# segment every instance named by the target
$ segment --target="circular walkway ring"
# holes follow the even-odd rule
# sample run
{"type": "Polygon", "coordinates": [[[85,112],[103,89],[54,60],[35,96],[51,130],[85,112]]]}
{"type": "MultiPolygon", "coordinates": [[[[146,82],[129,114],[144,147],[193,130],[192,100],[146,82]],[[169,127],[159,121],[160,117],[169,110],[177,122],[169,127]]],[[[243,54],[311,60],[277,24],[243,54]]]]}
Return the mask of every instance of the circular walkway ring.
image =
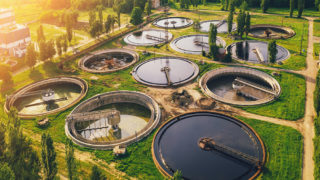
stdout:
{"type": "Polygon", "coordinates": [[[17,91],[12,94],[9,98],[7,98],[4,108],[6,113],[8,113],[16,100],[19,98],[19,95],[23,94],[39,86],[49,84],[53,84],[59,82],[73,83],[78,85],[79,87],[80,85],[81,91],[79,97],[71,103],[67,105],[51,111],[45,112],[47,113],[33,114],[28,114],[18,113],[18,117],[25,119],[31,119],[37,117],[45,116],[58,113],[58,112],[63,111],[73,106],[86,96],[88,89],[88,85],[86,81],[80,78],[76,77],[55,77],[57,78],[52,78],[46,79],[29,84],[28,85],[23,87],[17,91]]]}
{"type": "Polygon", "coordinates": [[[169,57],[167,58],[172,58],[188,62],[189,63],[194,67],[194,72],[192,76],[187,79],[171,84],[171,86],[160,84],[152,83],[145,81],[141,78],[138,76],[137,71],[142,65],[152,61],[160,59],[164,59],[168,57],[156,57],[143,62],[139,64],[133,68],[132,74],[135,80],[143,84],[154,87],[173,87],[180,86],[189,82],[193,80],[198,76],[199,72],[199,67],[193,62],[187,59],[178,57],[169,57]]]}
{"type": "Polygon", "coordinates": [[[155,26],[161,28],[175,29],[179,29],[186,28],[190,26],[194,23],[192,19],[184,17],[166,17],[168,18],[164,17],[166,18],[161,18],[154,21],[153,24],[155,26]],[[185,21],[189,22],[185,25],[176,27],[172,27],[168,26],[169,27],[163,26],[158,24],[159,22],[164,20],[175,19],[173,18],[178,18],[185,19],[185,21]]]}
{"type": "Polygon", "coordinates": [[[277,80],[270,75],[264,72],[257,70],[249,68],[239,67],[223,67],[225,68],[220,68],[212,70],[203,75],[199,81],[199,85],[203,93],[209,97],[210,97],[220,102],[225,103],[230,105],[249,106],[265,104],[274,100],[280,96],[281,92],[281,87],[277,80]],[[237,75],[235,74],[239,74],[243,76],[251,76],[259,79],[269,84],[277,95],[272,97],[274,98],[266,98],[255,101],[238,101],[227,99],[217,95],[210,90],[207,85],[208,81],[214,78],[218,78],[219,76],[228,75],[237,75]]]}
{"type": "Polygon", "coordinates": [[[292,29],[288,27],[282,26],[273,25],[269,24],[258,24],[256,25],[251,25],[250,30],[250,32],[248,35],[255,38],[266,39],[288,39],[296,35],[295,31],[292,29]],[[256,35],[252,33],[251,32],[252,31],[256,29],[265,29],[269,28],[274,29],[278,29],[287,33],[287,34],[288,35],[279,37],[280,36],[272,37],[268,38],[268,37],[256,35]]]}
{"type": "MultiPolygon", "coordinates": [[[[257,138],[262,148],[262,164],[261,162],[262,167],[265,165],[266,161],[266,149],[265,145],[262,140],[258,133],[249,125],[243,121],[235,117],[226,115],[220,112],[214,111],[194,111],[192,112],[191,112],[183,114],[173,117],[168,120],[158,128],[158,129],[154,136],[152,143],[152,157],[155,164],[157,168],[162,175],[166,177],[173,177],[159,164],[163,162],[160,162],[158,161],[155,154],[155,148],[154,150],[155,145],[155,141],[160,131],[171,123],[175,120],[181,120],[179,117],[190,115],[198,113],[210,113],[215,114],[218,116],[223,116],[228,117],[237,121],[245,126],[252,131],[257,138]]],[[[249,179],[251,180],[255,179],[262,171],[262,169],[258,169],[257,172],[249,179]]]]}
{"type": "MultiPolygon", "coordinates": [[[[209,27],[209,30],[203,29],[202,30],[201,25],[205,23],[208,23],[213,22],[211,23],[218,21],[219,24],[220,20],[207,20],[205,21],[201,21],[200,24],[200,32],[203,32],[208,33],[210,29],[209,27]]],[[[237,30],[237,24],[235,23],[233,23],[232,30],[232,32],[237,30]]],[[[218,28],[218,33],[228,33],[228,31],[219,31],[219,26],[218,28]]],[[[225,23],[227,23],[226,21],[225,23]]]]}
{"type": "Polygon", "coordinates": [[[78,67],[83,70],[90,73],[110,73],[118,71],[123,70],[131,66],[136,63],[139,59],[139,54],[134,51],[129,50],[125,49],[107,49],[105,50],[97,51],[90,54],[90,55],[83,57],[85,58],[80,59],[78,63],[78,67]],[[88,60],[90,60],[95,57],[103,54],[114,53],[118,53],[116,52],[128,54],[132,56],[133,58],[133,60],[129,63],[119,68],[107,70],[97,70],[89,68],[85,65],[88,60]]]}
{"type": "Polygon", "coordinates": [[[145,107],[151,111],[151,116],[149,121],[145,127],[134,135],[122,139],[106,142],[98,142],[90,140],[84,138],[76,131],[75,126],[76,121],[72,120],[66,120],[65,127],[65,132],[68,137],[76,144],[80,146],[89,148],[93,149],[104,150],[108,150],[114,148],[115,146],[119,146],[123,145],[127,146],[144,138],[150,134],[158,125],[160,122],[161,114],[161,110],[159,106],[156,101],[149,96],[143,93],[134,91],[113,91],[108,93],[99,94],[91,98],[84,101],[77,106],[70,114],[82,112],[89,112],[97,108],[108,104],[117,103],[126,103],[126,102],[138,104],[145,107]],[[97,103],[102,99],[103,103],[97,103]]]}

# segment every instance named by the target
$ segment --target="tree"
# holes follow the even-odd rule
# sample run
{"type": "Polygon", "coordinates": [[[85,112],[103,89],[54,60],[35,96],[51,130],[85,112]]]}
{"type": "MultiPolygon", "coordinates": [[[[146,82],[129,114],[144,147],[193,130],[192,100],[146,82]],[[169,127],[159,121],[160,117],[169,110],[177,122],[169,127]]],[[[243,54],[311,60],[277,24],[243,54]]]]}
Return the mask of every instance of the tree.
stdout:
{"type": "Polygon", "coordinates": [[[99,18],[99,20],[102,25],[103,21],[103,7],[104,6],[101,5],[97,6],[97,7],[99,18]]]}
{"type": "Polygon", "coordinates": [[[236,11],[235,10],[235,1],[234,0],[230,0],[230,6],[229,4],[230,9],[228,9],[232,12],[236,11]]]}
{"type": "Polygon", "coordinates": [[[151,0],[148,0],[146,4],[145,11],[148,16],[152,15],[151,14],[152,7],[152,3],[151,0]]]}
{"type": "Polygon", "coordinates": [[[62,37],[60,36],[56,38],[56,44],[55,42],[56,46],[56,49],[59,56],[63,55],[62,54],[62,37]]]}
{"type": "Polygon", "coordinates": [[[200,23],[199,19],[196,19],[194,20],[193,29],[198,32],[200,29],[200,23]]]}
{"type": "MultiPolygon", "coordinates": [[[[119,4],[115,4],[113,8],[117,15],[117,19],[116,20],[118,24],[119,30],[121,26],[121,6],[119,4]]],[[[110,23],[112,24],[116,23],[115,22],[115,18],[113,18],[114,22],[114,23],[110,23]]]]}
{"type": "Polygon", "coordinates": [[[89,14],[89,25],[91,26],[96,20],[96,15],[95,11],[90,11],[89,14]]]}
{"type": "Polygon", "coordinates": [[[64,53],[66,53],[68,48],[68,43],[66,35],[65,35],[61,37],[62,41],[62,49],[64,53]]]}
{"type": "Polygon", "coordinates": [[[304,8],[305,4],[305,0],[298,0],[298,18],[301,18],[304,8]]]}
{"type": "Polygon", "coordinates": [[[4,160],[5,151],[7,147],[5,134],[6,132],[5,125],[1,123],[0,124],[0,162],[4,160]]]}
{"type": "Polygon", "coordinates": [[[320,10],[320,0],[315,0],[315,8],[318,10],[320,10]]]}
{"type": "Polygon", "coordinates": [[[89,32],[91,36],[91,37],[96,38],[97,38],[101,35],[102,31],[102,24],[101,26],[100,21],[95,21],[91,26],[90,30],[89,31],[89,32]]]}
{"type": "Polygon", "coordinates": [[[77,170],[76,163],[74,155],[74,148],[73,143],[70,139],[66,139],[65,149],[66,151],[66,161],[68,170],[68,174],[69,180],[77,179],[77,170]]]}
{"type": "Polygon", "coordinates": [[[240,13],[238,14],[237,21],[238,26],[237,27],[237,32],[238,34],[241,38],[242,39],[243,34],[245,30],[246,13],[245,12],[240,10],[240,13]]]}
{"type": "Polygon", "coordinates": [[[251,23],[251,17],[249,12],[247,12],[245,20],[245,29],[246,39],[250,31],[251,23]]]}
{"type": "Polygon", "coordinates": [[[276,41],[274,40],[270,42],[269,42],[268,46],[269,62],[271,63],[275,63],[276,61],[276,56],[278,52],[277,47],[276,41]]]}
{"type": "Polygon", "coordinates": [[[8,143],[6,157],[6,161],[10,166],[15,175],[15,179],[30,179],[35,180],[40,179],[39,173],[41,169],[40,166],[40,162],[36,151],[32,149],[31,141],[24,136],[20,127],[20,120],[17,116],[17,109],[11,109],[8,115],[8,143]]]}
{"type": "Polygon", "coordinates": [[[15,180],[15,176],[14,172],[13,172],[8,164],[4,162],[1,162],[0,165],[0,180],[15,180]]]}
{"type": "Polygon", "coordinates": [[[218,48],[216,43],[217,39],[217,28],[214,24],[210,24],[209,39],[209,47],[210,49],[209,54],[211,54],[212,58],[215,59],[217,52],[218,48]]]}
{"type": "Polygon", "coordinates": [[[72,30],[73,26],[73,22],[71,17],[69,15],[66,19],[66,32],[68,41],[71,42],[73,37],[73,28],[72,30]]]}
{"type": "Polygon", "coordinates": [[[290,0],[290,15],[291,19],[293,16],[293,14],[295,6],[295,0],[290,0]]]}
{"type": "Polygon", "coordinates": [[[240,8],[241,9],[244,11],[248,10],[249,5],[248,5],[247,1],[244,0],[241,5],[240,8]]]}
{"type": "Polygon", "coordinates": [[[11,70],[9,66],[10,65],[4,64],[0,64],[0,78],[3,82],[2,86],[4,86],[4,84],[7,84],[12,82],[12,77],[11,70]]]}
{"type": "Polygon", "coordinates": [[[39,59],[42,61],[46,61],[48,59],[47,48],[47,43],[44,41],[40,41],[39,46],[39,51],[40,51],[39,55],[39,59]]]}
{"type": "Polygon", "coordinates": [[[92,167],[92,172],[90,176],[90,180],[105,180],[106,178],[102,173],[99,168],[95,165],[92,167]]]}
{"type": "Polygon", "coordinates": [[[113,17],[110,15],[109,14],[105,23],[105,32],[108,33],[111,31],[111,24],[113,20],[113,17]]]}
{"type": "Polygon", "coordinates": [[[228,63],[232,62],[232,55],[231,48],[227,48],[227,53],[224,58],[223,61],[223,62],[228,63]]]}
{"type": "Polygon", "coordinates": [[[27,48],[26,56],[25,57],[26,65],[31,68],[33,68],[35,65],[37,61],[37,53],[36,51],[33,43],[30,43],[27,48]]]}
{"type": "Polygon", "coordinates": [[[56,54],[55,44],[53,40],[49,40],[51,41],[48,41],[46,45],[47,47],[46,46],[47,54],[47,59],[52,59],[56,54]]]}
{"type": "Polygon", "coordinates": [[[53,145],[53,141],[50,135],[45,133],[43,135],[42,133],[41,144],[41,148],[42,164],[44,172],[45,179],[48,180],[53,180],[55,177],[57,173],[57,169],[56,154],[55,149],[53,145]]]}
{"type": "Polygon", "coordinates": [[[37,42],[40,43],[41,41],[45,41],[46,39],[44,33],[42,23],[37,30],[37,42]]]}
{"type": "Polygon", "coordinates": [[[233,12],[231,11],[230,10],[227,21],[228,27],[228,33],[230,34],[232,32],[233,26],[233,12]]]}
{"type": "Polygon", "coordinates": [[[261,2],[261,6],[260,4],[262,12],[265,13],[266,13],[269,7],[269,0],[262,0],[261,2]]]}
{"type": "Polygon", "coordinates": [[[143,21],[142,15],[142,11],[139,7],[135,7],[132,12],[131,17],[130,23],[132,23],[134,25],[138,25],[142,23],[143,21]]]}

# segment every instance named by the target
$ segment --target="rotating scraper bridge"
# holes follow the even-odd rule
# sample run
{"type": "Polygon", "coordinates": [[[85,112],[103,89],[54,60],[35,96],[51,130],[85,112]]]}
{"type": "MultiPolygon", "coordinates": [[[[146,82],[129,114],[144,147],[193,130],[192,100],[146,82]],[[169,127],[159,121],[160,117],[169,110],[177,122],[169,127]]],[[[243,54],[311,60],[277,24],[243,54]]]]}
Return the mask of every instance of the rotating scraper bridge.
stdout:
{"type": "MultiPolygon", "coordinates": [[[[115,148],[113,147],[117,146],[128,145],[132,143],[140,140],[150,134],[153,129],[159,124],[161,115],[161,110],[157,103],[150,97],[145,94],[139,92],[129,91],[115,91],[97,95],[83,102],[76,107],[70,114],[66,119],[65,130],[67,136],[71,138],[73,142],[81,146],[90,148],[103,150],[115,148]],[[117,110],[113,109],[109,109],[100,111],[93,111],[96,109],[103,106],[114,103],[131,103],[138,104],[145,107],[150,110],[151,114],[150,119],[145,127],[134,135],[129,137],[112,141],[105,142],[95,141],[83,138],[77,129],[76,130],[75,123],[88,121],[86,122],[94,121],[98,120],[102,118],[109,118],[115,114],[117,114],[117,110]]],[[[100,124],[100,126],[89,127],[88,131],[101,129],[110,126],[106,119],[105,122],[100,124]]]]}

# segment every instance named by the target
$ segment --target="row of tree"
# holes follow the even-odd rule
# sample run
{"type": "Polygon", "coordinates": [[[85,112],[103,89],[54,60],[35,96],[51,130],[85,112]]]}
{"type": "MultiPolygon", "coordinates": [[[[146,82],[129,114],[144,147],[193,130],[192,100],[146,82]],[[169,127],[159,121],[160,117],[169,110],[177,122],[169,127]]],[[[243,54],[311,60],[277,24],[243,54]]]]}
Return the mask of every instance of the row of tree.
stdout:
{"type": "MultiPolygon", "coordinates": [[[[238,7],[243,10],[247,10],[250,5],[251,3],[252,5],[252,0],[221,0],[221,9],[224,10],[234,11],[234,7],[238,7]]],[[[298,18],[301,18],[304,8],[305,8],[306,0],[288,0],[288,4],[290,8],[290,12],[289,14],[291,18],[293,15],[294,10],[297,8],[298,12],[298,18]]],[[[272,0],[261,0],[260,5],[261,11],[264,13],[266,13],[271,5],[272,0]]],[[[317,8],[319,8],[320,0],[315,0],[315,4],[317,8]]]]}
{"type": "MultiPolygon", "coordinates": [[[[41,139],[41,155],[39,159],[38,153],[33,149],[32,141],[25,136],[22,132],[22,129],[20,125],[20,120],[17,116],[17,111],[13,109],[8,113],[8,118],[6,123],[0,123],[0,180],[30,179],[34,180],[41,179],[52,180],[56,178],[58,172],[57,155],[55,149],[53,140],[49,133],[43,133],[41,139]]],[[[79,179],[78,167],[77,162],[74,156],[74,147],[72,142],[70,139],[66,139],[65,148],[65,160],[67,165],[68,177],[70,180],[79,179]]],[[[102,180],[106,178],[97,166],[93,166],[90,178],[92,180],[102,180]]]]}

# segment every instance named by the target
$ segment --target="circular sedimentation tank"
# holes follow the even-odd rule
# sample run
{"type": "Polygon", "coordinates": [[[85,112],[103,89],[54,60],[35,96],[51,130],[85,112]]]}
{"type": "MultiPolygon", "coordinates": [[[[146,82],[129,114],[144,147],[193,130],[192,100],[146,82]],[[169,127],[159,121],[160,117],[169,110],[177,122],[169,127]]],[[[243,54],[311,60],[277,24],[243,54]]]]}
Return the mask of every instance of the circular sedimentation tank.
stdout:
{"type": "Polygon", "coordinates": [[[181,17],[166,17],[168,18],[163,18],[155,20],[153,23],[154,26],[161,28],[176,29],[185,28],[191,26],[193,24],[193,20],[189,19],[191,18],[181,17]]]}
{"type": "Polygon", "coordinates": [[[6,98],[5,111],[8,112],[10,108],[15,107],[18,111],[18,116],[22,118],[31,118],[43,116],[56,113],[67,109],[79,102],[86,94],[88,90],[87,82],[79,78],[73,77],[57,77],[43,80],[30,84],[22,88],[6,98]]]}
{"type": "Polygon", "coordinates": [[[256,25],[253,25],[251,26],[249,36],[257,38],[266,39],[287,39],[292,37],[295,36],[295,31],[292,29],[288,27],[279,26],[267,24],[260,24],[256,25]]]}
{"type": "Polygon", "coordinates": [[[176,117],[167,122],[159,129],[154,138],[152,146],[152,151],[153,159],[160,172],[166,176],[173,176],[174,172],[180,170],[184,179],[200,179],[207,180],[216,179],[239,179],[243,180],[252,179],[258,176],[265,162],[265,149],[262,141],[256,132],[250,126],[239,120],[222,114],[211,112],[207,112],[203,111],[184,114],[176,117]]]}
{"type": "Polygon", "coordinates": [[[106,49],[108,50],[104,50],[92,53],[90,55],[85,57],[80,60],[78,64],[79,68],[87,72],[94,73],[109,73],[125,69],[137,62],[139,59],[139,54],[133,51],[128,50],[124,49],[106,49]]]}
{"type": "MultiPolygon", "coordinates": [[[[203,32],[209,32],[210,28],[210,25],[213,24],[216,26],[218,26],[217,31],[219,33],[227,33],[228,31],[228,26],[227,21],[223,20],[222,21],[220,20],[206,20],[208,21],[204,21],[200,22],[200,31],[203,32]]],[[[232,31],[235,31],[237,27],[236,23],[233,23],[232,31]]]]}
{"type": "Polygon", "coordinates": [[[189,60],[183,58],[173,57],[157,57],[159,58],[154,58],[143,62],[139,64],[133,69],[132,74],[135,79],[139,82],[150,86],[163,87],[178,86],[186,83],[191,81],[196,78],[199,72],[198,66],[193,62],[189,60]]]}
{"type": "MultiPolygon", "coordinates": [[[[231,49],[232,55],[234,59],[240,60],[252,63],[258,63],[267,64],[269,61],[268,47],[268,43],[266,42],[261,41],[249,40],[250,41],[245,41],[237,42],[232,44],[227,48],[231,49]]],[[[276,57],[276,62],[284,61],[290,57],[290,52],[285,48],[281,46],[277,45],[277,49],[278,51],[276,57]]]]}
{"type": "MultiPolygon", "coordinates": [[[[189,54],[202,54],[202,51],[209,52],[209,46],[208,42],[209,40],[209,36],[207,35],[202,35],[198,34],[196,35],[190,35],[182,36],[173,40],[170,45],[172,49],[179,52],[189,54]]],[[[226,45],[225,41],[222,38],[218,37],[216,42],[219,47],[219,45],[225,47],[226,45]]]]}
{"type": "Polygon", "coordinates": [[[256,70],[250,68],[236,67],[229,67],[225,68],[221,68],[210,71],[203,75],[199,82],[199,85],[204,93],[210,97],[221,102],[234,105],[240,105],[244,106],[253,105],[263,104],[271,101],[277,98],[281,94],[281,89],[280,85],[276,79],[264,72],[256,70]]]}
{"type": "Polygon", "coordinates": [[[115,91],[97,95],[79,104],[69,115],[66,120],[65,129],[66,135],[72,139],[74,143],[84,147],[103,150],[111,149],[117,146],[126,146],[132,143],[140,140],[145,137],[159,124],[161,115],[160,107],[158,105],[152,98],[145,94],[139,92],[129,91],[115,91]]]}
{"type": "Polygon", "coordinates": [[[131,33],[124,38],[124,40],[127,44],[137,46],[154,46],[160,44],[166,43],[170,41],[173,37],[173,35],[169,32],[166,33],[164,30],[154,29],[148,29],[144,30],[138,31],[131,33]],[[165,36],[169,35],[168,36],[168,37],[165,36]]]}

